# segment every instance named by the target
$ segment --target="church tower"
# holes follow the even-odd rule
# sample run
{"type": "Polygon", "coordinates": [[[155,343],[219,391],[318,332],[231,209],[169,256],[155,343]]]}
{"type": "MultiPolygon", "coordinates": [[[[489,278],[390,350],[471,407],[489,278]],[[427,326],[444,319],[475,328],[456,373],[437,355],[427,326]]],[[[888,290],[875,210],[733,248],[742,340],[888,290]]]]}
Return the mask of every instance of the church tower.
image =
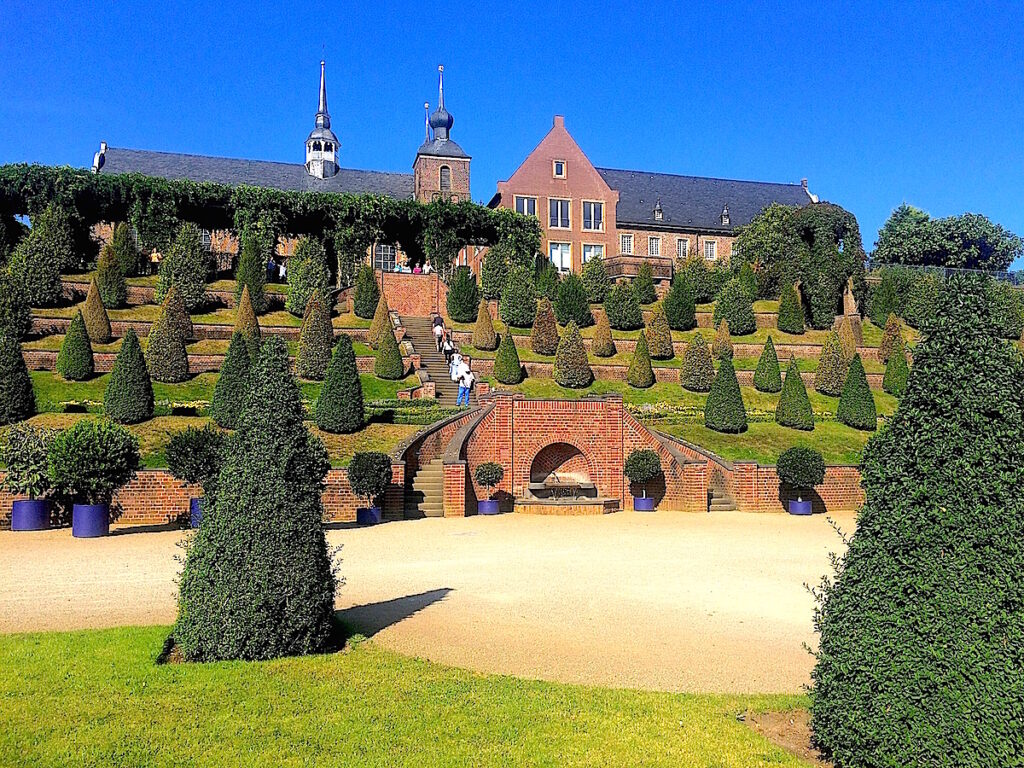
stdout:
{"type": "Polygon", "coordinates": [[[413,166],[416,199],[422,202],[428,202],[435,199],[446,199],[456,202],[470,200],[470,158],[458,144],[451,139],[450,134],[454,119],[445,107],[443,84],[443,66],[439,66],[439,87],[438,108],[428,116],[425,141],[418,150],[413,166]]]}
{"type": "Polygon", "coordinates": [[[320,79],[319,104],[315,120],[315,127],[311,132],[306,140],[306,156],[305,165],[307,173],[316,178],[324,179],[334,176],[338,170],[337,159],[338,141],[330,126],[330,117],[328,112],[325,79],[325,63],[322,59],[320,63],[321,68],[320,79]]]}

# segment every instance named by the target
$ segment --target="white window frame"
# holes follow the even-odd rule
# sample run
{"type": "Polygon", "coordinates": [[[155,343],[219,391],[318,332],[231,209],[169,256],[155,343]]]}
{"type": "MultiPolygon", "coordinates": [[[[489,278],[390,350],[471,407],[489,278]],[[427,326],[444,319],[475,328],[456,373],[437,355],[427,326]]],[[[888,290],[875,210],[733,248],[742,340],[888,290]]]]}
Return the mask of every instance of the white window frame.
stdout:
{"type": "Polygon", "coordinates": [[[690,242],[688,238],[677,238],[676,242],[677,258],[686,259],[689,255],[689,244],[690,242]]]}
{"type": "Polygon", "coordinates": [[[620,235],[620,252],[624,255],[633,255],[634,241],[633,235],[624,233],[620,235]]]}
{"type": "Polygon", "coordinates": [[[204,251],[212,251],[212,238],[210,230],[204,228],[200,230],[200,234],[201,246],[204,251]]]}
{"type": "Polygon", "coordinates": [[[374,246],[373,255],[373,265],[374,269],[381,269],[386,272],[393,271],[397,262],[397,249],[395,245],[388,243],[378,243],[374,246]],[[390,264],[385,266],[385,254],[390,255],[390,264]]]}
{"type": "Polygon", "coordinates": [[[582,263],[585,264],[592,258],[596,256],[603,258],[604,256],[604,244],[583,243],[582,248],[582,263]]]}
{"type": "Polygon", "coordinates": [[[583,200],[581,204],[581,214],[582,230],[590,232],[604,232],[603,201],[589,200],[583,200]],[[592,206],[591,213],[591,226],[587,227],[587,217],[586,213],[588,205],[592,206]],[[594,213],[598,213],[597,220],[597,226],[594,226],[594,213]]]}
{"type": "Polygon", "coordinates": [[[706,240],[704,243],[704,257],[706,261],[713,261],[717,260],[717,241],[713,240],[706,240]]]}
{"type": "Polygon", "coordinates": [[[554,264],[560,273],[565,274],[572,271],[572,246],[570,242],[554,241],[549,241],[548,254],[549,261],[554,264]],[[556,247],[561,258],[556,261],[554,252],[556,247]]]}
{"type": "Polygon", "coordinates": [[[567,178],[567,164],[565,160],[556,159],[552,161],[552,172],[553,178],[562,179],[567,178]],[[558,166],[561,165],[561,173],[558,172],[558,166]]]}
{"type": "Polygon", "coordinates": [[[522,215],[530,215],[537,216],[537,203],[538,199],[536,196],[520,195],[516,195],[514,198],[514,203],[516,212],[522,215]],[[533,213],[529,213],[526,209],[528,207],[527,203],[532,201],[533,205],[533,213]],[[522,201],[524,210],[520,212],[520,201],[522,201]]]}
{"type": "Polygon", "coordinates": [[[571,230],[572,226],[571,213],[571,199],[565,198],[552,197],[548,198],[549,206],[549,213],[548,217],[549,229],[571,230]],[[567,223],[564,227],[560,224],[551,224],[551,207],[553,203],[559,203],[559,215],[556,219],[561,223],[561,209],[563,203],[567,223]]]}
{"type": "Polygon", "coordinates": [[[660,252],[661,236],[648,236],[648,255],[652,257],[660,257],[660,252]]]}

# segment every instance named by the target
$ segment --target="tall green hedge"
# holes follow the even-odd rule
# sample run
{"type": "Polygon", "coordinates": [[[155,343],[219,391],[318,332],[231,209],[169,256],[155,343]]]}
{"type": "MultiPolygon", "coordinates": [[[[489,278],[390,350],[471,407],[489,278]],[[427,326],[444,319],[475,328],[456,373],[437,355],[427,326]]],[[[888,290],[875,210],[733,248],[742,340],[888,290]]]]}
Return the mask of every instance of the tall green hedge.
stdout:
{"type": "Polygon", "coordinates": [[[548,356],[554,355],[557,350],[559,342],[559,336],[555,316],[551,305],[547,298],[542,298],[538,303],[537,311],[530,337],[531,349],[535,354],[548,356]]]}
{"type": "Polygon", "coordinates": [[[901,339],[897,339],[889,356],[884,373],[882,386],[884,391],[897,397],[902,396],[906,388],[909,375],[909,369],[904,345],[901,339]]]}
{"type": "Polygon", "coordinates": [[[249,346],[250,356],[253,361],[259,359],[259,350],[262,337],[261,328],[249,295],[248,286],[243,287],[241,297],[237,306],[234,328],[234,332],[241,332],[249,346]]]}
{"type": "Polygon", "coordinates": [[[833,396],[840,396],[847,377],[848,365],[838,333],[833,330],[829,334],[824,345],[815,374],[815,389],[822,394],[833,396]]]}
{"type": "Polygon", "coordinates": [[[619,283],[614,286],[605,299],[604,310],[611,328],[618,330],[634,330],[643,327],[643,314],[635,293],[627,283],[619,283]]]}
{"type": "Polygon", "coordinates": [[[203,305],[205,301],[206,281],[209,275],[210,267],[209,254],[202,247],[200,231],[197,226],[191,223],[185,223],[180,228],[172,244],[160,263],[158,280],[155,292],[157,302],[163,302],[172,285],[176,287],[181,296],[187,310],[192,312],[203,305]]]}
{"type": "Polygon", "coordinates": [[[371,319],[374,315],[380,299],[380,290],[377,283],[374,269],[368,264],[364,263],[358,270],[355,283],[353,304],[355,314],[359,317],[365,319],[371,319]]]}
{"type": "Polygon", "coordinates": [[[657,301],[657,295],[653,280],[653,268],[649,261],[644,260],[638,269],[637,274],[632,283],[633,291],[639,303],[643,305],[651,304],[657,301]]]}
{"type": "Polygon", "coordinates": [[[480,350],[491,351],[496,349],[498,345],[498,340],[494,328],[487,300],[481,299],[474,328],[472,339],[472,343],[475,348],[480,350]]]}
{"type": "Polygon", "coordinates": [[[323,386],[318,397],[313,406],[313,417],[318,427],[326,432],[337,433],[353,433],[362,428],[364,421],[364,403],[361,382],[358,372],[352,341],[348,336],[343,335],[337,340],[323,386]]]}
{"type": "Polygon", "coordinates": [[[616,348],[606,314],[603,312],[599,312],[592,342],[592,351],[595,356],[605,358],[613,356],[616,352],[616,348]]]}
{"type": "Polygon", "coordinates": [[[670,289],[663,302],[664,309],[671,329],[683,331],[690,330],[697,327],[695,303],[691,290],[684,276],[677,274],[672,281],[670,289]]]}
{"type": "Polygon", "coordinates": [[[130,327],[125,334],[104,393],[104,414],[113,421],[122,424],[133,424],[142,422],[152,418],[154,411],[154,394],[151,380],[137,335],[130,327]]]}
{"type": "Polygon", "coordinates": [[[31,328],[31,311],[28,305],[24,289],[19,278],[0,267],[0,335],[5,334],[9,335],[16,340],[23,338],[31,328]]]}
{"type": "Polygon", "coordinates": [[[754,374],[753,381],[755,388],[759,391],[769,393],[776,393],[782,391],[782,382],[780,369],[772,337],[769,335],[763,349],[754,374]]]}
{"type": "Polygon", "coordinates": [[[449,284],[446,304],[449,317],[455,322],[464,323],[473,322],[476,316],[479,300],[479,292],[476,280],[468,266],[459,266],[454,270],[454,274],[449,284]]]}
{"type": "Polygon", "coordinates": [[[726,283],[716,300],[713,315],[713,323],[717,326],[723,320],[727,321],[731,333],[742,336],[754,333],[756,329],[756,324],[751,297],[738,279],[734,279],[726,283]]]}
{"type": "Polygon", "coordinates": [[[646,338],[647,345],[650,352],[650,357],[659,360],[666,360],[674,358],[674,350],[671,332],[664,309],[661,304],[656,304],[651,314],[651,318],[647,325],[643,334],[646,338]]]}
{"type": "Polygon", "coordinates": [[[249,385],[251,365],[250,349],[245,337],[240,331],[235,331],[232,336],[227,353],[214,389],[210,408],[213,419],[219,426],[229,429],[236,429],[249,385]]]}
{"type": "Polygon", "coordinates": [[[560,324],[566,325],[570,322],[575,322],[579,328],[588,327],[594,323],[585,286],[581,278],[574,274],[568,274],[559,282],[558,295],[554,307],[556,318],[560,324]]]}
{"type": "Polygon", "coordinates": [[[171,302],[167,298],[162,306],[160,314],[152,325],[148,337],[146,353],[146,361],[153,380],[165,383],[179,383],[188,379],[190,372],[185,340],[179,324],[175,320],[171,302]]]}
{"type": "Polygon", "coordinates": [[[627,373],[627,383],[636,388],[648,388],[654,384],[655,379],[651,362],[646,335],[641,333],[638,337],[635,349],[630,362],[627,373]]]}
{"type": "Polygon", "coordinates": [[[845,384],[838,404],[836,416],[838,421],[854,428],[867,431],[874,431],[877,427],[877,415],[875,403],[867,381],[862,362],[859,354],[855,354],[851,362],[845,384]]]}
{"type": "Polygon", "coordinates": [[[610,280],[607,273],[603,256],[594,256],[584,264],[582,271],[582,278],[589,302],[593,304],[599,304],[603,303],[610,289],[610,280]]]}
{"type": "Polygon", "coordinates": [[[27,419],[34,415],[36,409],[33,385],[17,338],[5,333],[0,333],[0,425],[4,426],[27,419]]]}
{"type": "Polygon", "coordinates": [[[91,341],[98,344],[103,344],[109,342],[111,338],[111,328],[110,321],[100,296],[95,276],[90,283],[86,298],[81,309],[87,332],[91,341]]]}
{"type": "Polygon", "coordinates": [[[501,337],[494,363],[493,374],[496,380],[502,384],[511,385],[520,383],[523,378],[522,367],[514,340],[510,332],[506,331],[501,337]]]}
{"type": "Polygon", "coordinates": [[[490,300],[500,300],[507,278],[510,267],[508,256],[508,247],[500,243],[489,248],[481,266],[481,291],[483,298],[490,300]]]}
{"type": "Polygon", "coordinates": [[[114,227],[110,244],[111,249],[114,260],[119,266],[121,274],[126,277],[142,273],[144,262],[142,254],[136,243],[130,226],[125,222],[119,222],[114,227]]]}
{"type": "MultiPolygon", "coordinates": [[[[267,266],[271,256],[275,255],[275,236],[269,222],[262,218],[244,225],[239,234],[239,251],[234,298],[237,305],[241,299],[242,292],[247,288],[254,312],[258,315],[263,314],[267,308],[266,290],[267,266]]],[[[297,306],[297,315],[304,310],[304,306],[297,306]]]]}
{"type": "Polygon", "coordinates": [[[704,336],[700,333],[695,333],[688,346],[683,357],[680,374],[680,383],[687,390],[694,392],[708,392],[716,375],[710,350],[704,336]]]}
{"type": "Polygon", "coordinates": [[[509,327],[529,327],[533,325],[537,310],[537,301],[535,285],[532,272],[528,268],[521,266],[515,266],[510,269],[505,287],[503,291],[499,305],[499,314],[503,322],[509,327]]]}
{"type": "Polygon", "coordinates": [[[73,266],[77,260],[75,250],[75,240],[70,219],[63,205],[55,202],[47,206],[44,211],[32,219],[32,227],[28,235],[23,238],[11,254],[9,268],[24,288],[28,302],[33,306],[52,306],[58,304],[62,297],[61,272],[73,266]]]}
{"type": "Polygon", "coordinates": [[[558,270],[552,262],[548,261],[538,268],[536,275],[535,287],[538,298],[546,298],[554,304],[557,300],[559,286],[561,281],[561,277],[558,270]]]}
{"type": "Polygon", "coordinates": [[[389,380],[398,380],[405,377],[405,369],[400,349],[393,334],[384,334],[380,344],[376,351],[376,356],[374,369],[375,375],[379,378],[389,380]]]}
{"type": "Polygon", "coordinates": [[[792,285],[788,285],[783,289],[780,300],[777,325],[780,331],[791,334],[799,335],[805,333],[805,323],[804,312],[797,289],[792,285]]]}
{"type": "Polygon", "coordinates": [[[60,347],[56,362],[56,371],[62,378],[72,381],[81,381],[91,378],[94,373],[94,362],[93,353],[82,312],[78,310],[71,322],[60,347]]]}
{"type": "Polygon", "coordinates": [[[553,368],[553,377],[560,386],[571,388],[585,388],[593,381],[593,374],[589,364],[587,353],[578,327],[571,321],[558,345],[553,368]]]}
{"type": "Polygon", "coordinates": [[[316,292],[320,293],[321,301],[325,301],[330,294],[330,271],[328,266],[326,250],[319,240],[308,237],[301,237],[297,242],[293,252],[287,262],[287,275],[288,293],[285,304],[286,310],[297,317],[305,314],[310,297],[316,292]]]}
{"type": "Polygon", "coordinates": [[[738,271],[737,276],[738,281],[752,301],[756,300],[758,295],[758,282],[752,266],[749,261],[743,261],[738,271]]]}
{"type": "Polygon", "coordinates": [[[100,297],[105,307],[112,308],[118,308],[125,305],[127,298],[127,283],[123,269],[112,246],[108,244],[101,249],[97,265],[96,279],[100,297]]]}
{"type": "Polygon", "coordinates": [[[296,366],[298,375],[302,378],[312,380],[321,380],[325,377],[332,354],[334,332],[329,311],[321,297],[319,289],[314,289],[308,300],[301,328],[296,366]]]}
{"type": "Polygon", "coordinates": [[[704,416],[705,426],[715,431],[725,433],[741,433],[747,431],[747,417],[741,393],[731,359],[726,358],[721,361],[706,402],[704,416]]]}
{"type": "Polygon", "coordinates": [[[780,398],[776,408],[775,421],[780,425],[809,432],[814,429],[814,421],[813,410],[795,357],[788,366],[780,398]]]}
{"type": "Polygon", "coordinates": [[[902,340],[902,327],[899,320],[894,313],[890,313],[885,323],[883,335],[878,352],[881,362],[887,363],[893,351],[902,340]]]}

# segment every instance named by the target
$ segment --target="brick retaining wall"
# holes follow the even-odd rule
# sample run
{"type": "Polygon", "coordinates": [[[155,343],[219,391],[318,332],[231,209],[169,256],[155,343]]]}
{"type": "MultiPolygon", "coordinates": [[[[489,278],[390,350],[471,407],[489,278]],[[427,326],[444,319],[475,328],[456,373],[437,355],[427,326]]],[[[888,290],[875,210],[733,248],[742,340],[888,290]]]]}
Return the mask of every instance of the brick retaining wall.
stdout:
{"type": "MultiPolygon", "coordinates": [[[[54,318],[33,316],[31,320],[30,336],[41,337],[58,334],[65,334],[71,322],[71,318],[54,318]]],[[[193,340],[214,339],[212,340],[230,340],[234,331],[234,325],[193,323],[193,340]]],[[[140,338],[148,336],[152,323],[148,321],[111,320],[111,337],[122,338],[128,329],[132,328],[140,338]]],[[[301,328],[292,326],[261,326],[261,335],[266,336],[279,336],[288,341],[299,341],[301,328]]],[[[343,334],[348,336],[354,341],[366,343],[368,338],[368,328],[334,328],[335,338],[343,334]]]]}

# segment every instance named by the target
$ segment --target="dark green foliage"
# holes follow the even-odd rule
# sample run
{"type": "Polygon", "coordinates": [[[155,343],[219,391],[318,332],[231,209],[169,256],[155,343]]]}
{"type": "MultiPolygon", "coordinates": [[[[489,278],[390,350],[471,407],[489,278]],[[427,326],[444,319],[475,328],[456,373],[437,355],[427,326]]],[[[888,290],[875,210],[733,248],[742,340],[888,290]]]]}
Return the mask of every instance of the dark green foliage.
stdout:
{"type": "Polygon", "coordinates": [[[848,365],[839,336],[836,331],[831,331],[824,345],[815,374],[815,389],[822,394],[833,396],[839,396],[842,392],[848,372],[848,365]]]}
{"type": "Polygon", "coordinates": [[[32,306],[53,306],[60,301],[62,294],[60,274],[76,262],[74,239],[69,219],[62,205],[51,204],[39,215],[34,217],[31,232],[22,239],[11,255],[9,269],[23,289],[28,303],[32,306]]]}
{"type": "Polygon", "coordinates": [[[807,447],[798,446],[787,449],[779,456],[776,469],[781,482],[794,489],[810,490],[824,481],[826,470],[822,454],[818,450],[807,447]]]}
{"type": "Polygon", "coordinates": [[[22,239],[28,235],[30,229],[9,213],[0,213],[0,270],[7,265],[10,254],[17,246],[22,239]]]}
{"type": "Polygon", "coordinates": [[[18,341],[27,334],[31,326],[31,312],[20,280],[0,267],[0,335],[7,335],[18,341]]]}
{"type": "Polygon", "coordinates": [[[501,464],[494,462],[485,462],[478,465],[474,471],[474,477],[477,483],[489,490],[492,489],[500,483],[504,477],[504,470],[501,464]]]}
{"type": "Polygon", "coordinates": [[[0,425],[6,425],[27,419],[35,414],[35,397],[31,379],[23,357],[20,344],[16,338],[8,334],[0,333],[0,425]]]}
{"type": "Polygon", "coordinates": [[[842,423],[860,430],[873,431],[877,428],[877,414],[874,400],[868,384],[861,359],[859,354],[855,354],[851,363],[837,409],[836,418],[842,423]]]}
{"type": "MultiPolygon", "coordinates": [[[[120,222],[114,227],[111,240],[109,244],[111,252],[112,261],[118,265],[121,275],[125,277],[142,273],[143,262],[142,255],[133,238],[131,228],[126,222],[120,222]]],[[[119,305],[107,304],[108,308],[119,305]]]]}
{"type": "Polygon", "coordinates": [[[715,431],[725,433],[739,433],[747,431],[747,417],[740,390],[731,359],[723,359],[720,364],[706,401],[704,416],[705,426],[715,431]]]}
{"type": "Polygon", "coordinates": [[[202,306],[205,301],[206,282],[210,268],[209,254],[202,247],[200,231],[194,224],[186,222],[179,230],[172,245],[160,262],[158,282],[155,293],[157,302],[162,302],[173,285],[179,292],[187,310],[191,312],[202,306]]]}
{"type": "Polygon", "coordinates": [[[376,349],[379,345],[384,335],[393,335],[394,331],[389,308],[385,296],[381,294],[368,332],[367,339],[368,343],[371,347],[376,349]]]}
{"type": "Polygon", "coordinates": [[[927,328],[935,318],[940,295],[942,291],[942,279],[938,274],[916,273],[907,294],[902,314],[907,323],[916,329],[923,330],[927,328]]]}
{"type": "Polygon", "coordinates": [[[582,280],[579,276],[570,273],[563,278],[558,286],[557,300],[554,306],[555,314],[559,324],[566,325],[570,322],[575,322],[579,328],[588,327],[594,323],[594,319],[590,310],[586,289],[582,280]]]}
{"type": "Polygon", "coordinates": [[[484,298],[490,300],[499,300],[506,283],[510,267],[508,255],[509,246],[500,241],[488,250],[481,267],[481,293],[484,298]]]}
{"type": "MultiPolygon", "coordinates": [[[[632,485],[643,486],[663,474],[660,458],[655,450],[649,449],[635,449],[628,455],[624,464],[624,473],[632,485]]],[[[646,489],[644,488],[644,494],[646,497],[646,489]]]]}
{"type": "Polygon", "coordinates": [[[610,282],[603,257],[599,256],[594,256],[584,264],[582,271],[582,279],[587,295],[589,303],[596,304],[603,303],[610,289],[610,282]]]}
{"type": "Polygon", "coordinates": [[[522,367],[514,341],[511,333],[506,331],[501,337],[494,363],[493,374],[496,380],[502,384],[511,385],[520,383],[523,378],[522,367]]]}
{"type": "Polygon", "coordinates": [[[142,422],[152,418],[154,410],[154,395],[150,377],[137,335],[130,327],[125,334],[104,393],[104,412],[112,421],[123,424],[133,424],[142,422]]]}
{"type": "Polygon", "coordinates": [[[737,273],[737,278],[744,291],[750,298],[752,302],[758,298],[758,285],[756,276],[750,262],[743,261],[737,273]]]}
{"type": "Polygon", "coordinates": [[[147,342],[146,361],[153,380],[166,383],[177,383],[189,379],[189,365],[185,340],[182,334],[180,323],[176,320],[170,295],[164,302],[160,314],[151,327],[147,342]]]}
{"type": "Polygon", "coordinates": [[[91,342],[101,344],[109,342],[111,338],[111,328],[109,318],[100,297],[96,278],[93,278],[88,289],[86,299],[81,309],[87,332],[91,342]]]}
{"type": "Polygon", "coordinates": [[[313,406],[313,417],[318,427],[326,432],[337,433],[353,433],[362,428],[364,421],[364,403],[361,382],[358,372],[355,355],[351,339],[345,335],[341,335],[336,343],[326,378],[319,395],[313,406]]]}
{"type": "MultiPolygon", "coordinates": [[[[267,305],[265,289],[267,274],[267,265],[271,256],[275,253],[275,236],[268,222],[261,219],[242,228],[239,235],[239,252],[234,299],[238,305],[243,291],[247,287],[254,311],[257,315],[265,313],[267,305]]],[[[304,305],[296,311],[303,312],[304,305]]]]}
{"type": "MultiPolygon", "coordinates": [[[[319,240],[308,237],[302,237],[298,241],[292,254],[287,261],[287,273],[288,294],[285,305],[286,310],[296,316],[304,315],[310,298],[317,291],[321,297],[328,297],[330,292],[330,275],[325,248],[319,240]]],[[[264,274],[266,269],[264,261],[264,274]]]]}
{"type": "Polygon", "coordinates": [[[474,326],[472,341],[473,346],[477,349],[489,351],[496,349],[498,345],[498,340],[494,328],[487,300],[482,298],[479,305],[476,322],[474,326]]]}
{"type": "Polygon", "coordinates": [[[696,303],[708,303],[714,299],[731,276],[730,272],[722,262],[716,261],[713,265],[709,265],[705,259],[697,255],[692,255],[677,264],[677,273],[685,279],[690,288],[696,303]]]}
{"type": "Polygon", "coordinates": [[[536,279],[536,286],[537,299],[546,298],[554,304],[557,300],[560,277],[558,270],[552,262],[546,262],[538,269],[536,279]]]}
{"type": "Polygon", "coordinates": [[[805,325],[804,312],[798,292],[794,285],[787,285],[783,290],[781,295],[778,313],[778,326],[779,330],[786,333],[799,335],[805,333],[805,325]]]}
{"type": "Polygon", "coordinates": [[[190,427],[173,435],[170,440],[165,451],[168,469],[175,478],[192,485],[200,485],[206,491],[212,491],[211,482],[215,480],[220,471],[224,459],[223,449],[226,439],[226,435],[209,423],[202,428],[190,427]]]}
{"type": "Polygon", "coordinates": [[[371,505],[380,500],[392,481],[392,467],[390,457],[380,452],[361,452],[354,455],[349,465],[347,472],[350,485],[355,495],[364,499],[371,505]]]}
{"type": "Polygon", "coordinates": [[[127,283],[122,268],[112,247],[108,244],[101,249],[97,266],[96,281],[100,297],[104,306],[110,308],[118,308],[125,305],[127,296],[127,283]]]}
{"type": "Polygon", "coordinates": [[[858,343],[852,325],[852,320],[848,317],[843,317],[839,323],[837,331],[843,352],[844,359],[849,363],[857,353],[858,343]]]}
{"type": "Polygon", "coordinates": [[[59,496],[81,504],[109,504],[117,490],[133,479],[141,463],[137,439],[125,428],[106,420],[84,419],[56,435],[50,445],[48,453],[48,473],[51,484],[59,496]]]}
{"type": "Polygon", "coordinates": [[[262,336],[261,329],[249,296],[248,286],[245,286],[238,303],[234,328],[234,332],[241,332],[249,347],[250,358],[254,361],[259,358],[259,349],[262,336]]]}
{"type": "Polygon", "coordinates": [[[686,279],[678,273],[672,280],[670,289],[663,302],[664,309],[671,329],[683,331],[692,329],[697,327],[694,298],[686,279]]]}
{"type": "Polygon", "coordinates": [[[570,323],[567,327],[563,336],[559,342],[555,357],[553,369],[553,377],[560,386],[571,388],[583,388],[589,385],[593,380],[593,375],[579,330],[575,323],[570,323]]]}
{"type": "Polygon", "coordinates": [[[723,320],[727,321],[731,333],[742,336],[756,332],[756,324],[751,297],[738,279],[734,279],[727,282],[719,294],[716,301],[713,314],[713,322],[716,327],[723,320]]]}
{"type": "Polygon", "coordinates": [[[546,298],[542,298],[539,302],[530,338],[532,351],[536,354],[548,356],[555,354],[559,343],[559,336],[555,316],[551,304],[546,298]]]}
{"type": "Polygon", "coordinates": [[[26,424],[15,424],[4,430],[0,443],[0,465],[4,466],[5,472],[2,487],[16,496],[26,496],[30,499],[36,499],[51,489],[48,473],[48,450],[56,431],[48,429],[39,429],[26,424]]]}
{"type": "Polygon", "coordinates": [[[695,392],[709,392],[715,376],[715,372],[711,352],[705,339],[702,334],[696,333],[690,342],[683,357],[680,374],[680,383],[685,389],[695,392]]]}
{"type": "Polygon", "coordinates": [[[901,339],[897,339],[886,364],[882,386],[883,391],[900,398],[906,389],[909,373],[909,369],[904,345],[901,339]]]}
{"type": "Polygon", "coordinates": [[[666,360],[674,358],[674,350],[671,333],[665,312],[661,304],[656,304],[652,312],[650,320],[647,325],[643,334],[646,338],[648,348],[652,359],[661,360],[666,360]]]}
{"type": "Polygon", "coordinates": [[[355,314],[360,318],[369,319],[373,317],[380,299],[380,290],[377,283],[374,269],[368,264],[363,264],[359,269],[356,277],[353,306],[355,314]]]}
{"type": "Polygon", "coordinates": [[[335,590],[333,567],[322,527],[324,512],[321,497],[329,464],[326,448],[303,426],[304,411],[297,383],[291,374],[286,346],[279,337],[270,337],[262,346],[237,431],[226,441],[223,463],[213,489],[207,488],[203,524],[185,546],[186,558],[180,579],[179,614],[173,633],[177,646],[187,660],[262,659],[325,651],[331,643],[335,590]]]}
{"type": "Polygon", "coordinates": [[[653,268],[649,261],[644,260],[638,269],[636,277],[632,282],[633,291],[636,296],[638,302],[643,305],[651,304],[658,300],[653,280],[653,268]]]}
{"type": "Polygon", "coordinates": [[[163,311],[167,316],[169,324],[177,331],[186,342],[194,337],[193,323],[182,298],[176,287],[172,285],[163,302],[163,311]]]}
{"type": "Polygon", "coordinates": [[[870,307],[870,318],[876,326],[883,327],[890,315],[900,315],[903,310],[903,303],[904,295],[900,292],[905,290],[904,282],[908,285],[909,271],[890,268],[880,270],[879,284],[872,288],[870,307]]]}
{"type": "Polygon", "coordinates": [[[649,352],[646,334],[642,333],[638,336],[636,345],[627,373],[627,384],[637,388],[647,388],[653,385],[655,379],[651,365],[651,358],[649,352]]]}
{"type": "Polygon", "coordinates": [[[71,322],[60,347],[56,362],[56,371],[62,378],[72,381],[82,381],[92,377],[94,373],[94,362],[93,353],[82,312],[79,310],[71,322]]]}
{"type": "Polygon", "coordinates": [[[861,472],[866,499],[847,549],[837,565],[835,579],[822,582],[815,624],[820,636],[813,678],[812,721],[814,742],[836,766],[957,766],[963,768],[1019,765],[1024,754],[1024,593],[1021,588],[1024,552],[1024,363],[1018,351],[993,336],[982,279],[954,276],[945,287],[935,323],[915,351],[913,371],[897,411],[866,445],[861,472]]]}
{"type": "Polygon", "coordinates": [[[733,245],[733,260],[741,259],[743,263],[750,264],[756,274],[756,286],[760,298],[770,299],[778,296],[783,286],[796,280],[798,241],[792,222],[793,207],[773,203],[765,208],[747,225],[740,228],[733,245]]]}
{"type": "Polygon", "coordinates": [[[299,345],[296,365],[298,375],[302,378],[312,380],[322,380],[325,375],[332,355],[333,339],[334,333],[329,311],[321,297],[319,290],[315,288],[308,301],[300,333],[299,345]]]}
{"type": "Polygon", "coordinates": [[[712,353],[715,358],[719,360],[727,359],[731,360],[734,352],[728,320],[723,319],[718,325],[712,344],[712,353]]]}
{"type": "Polygon", "coordinates": [[[882,363],[887,363],[891,354],[896,347],[902,340],[902,328],[899,320],[894,313],[890,313],[885,323],[883,335],[879,348],[879,357],[882,363]]]}
{"type": "Polygon", "coordinates": [[[246,394],[248,390],[251,364],[249,347],[243,334],[236,330],[232,336],[211,400],[210,410],[215,423],[224,428],[233,429],[237,426],[246,394]]]}
{"type": "Polygon", "coordinates": [[[468,266],[460,266],[455,268],[449,286],[446,304],[449,316],[454,322],[465,323],[473,322],[476,316],[479,302],[479,292],[476,280],[468,266]]]}
{"type": "Polygon", "coordinates": [[[814,428],[814,419],[812,407],[795,357],[788,366],[780,398],[776,408],[775,421],[783,426],[811,432],[814,428]]]}
{"type": "Polygon", "coordinates": [[[769,335],[761,354],[754,374],[753,381],[755,388],[759,391],[769,393],[776,393],[782,391],[782,382],[780,369],[772,337],[769,335]]]}
{"type": "Polygon", "coordinates": [[[634,291],[627,283],[618,283],[611,290],[605,300],[604,307],[611,328],[618,330],[633,330],[643,327],[643,317],[641,308],[634,291]]]}
{"type": "Polygon", "coordinates": [[[599,312],[592,343],[592,351],[595,356],[604,358],[613,356],[617,352],[605,312],[599,312]]]}
{"type": "Polygon", "coordinates": [[[510,269],[506,285],[501,297],[499,308],[499,314],[502,320],[506,325],[514,327],[529,327],[533,325],[537,310],[537,304],[536,293],[531,270],[521,266],[517,266],[510,269]]]}
{"type": "Polygon", "coordinates": [[[374,370],[375,375],[379,378],[389,380],[397,380],[403,378],[405,374],[405,368],[398,344],[393,334],[384,334],[380,344],[376,351],[376,356],[374,370]]]}
{"type": "Polygon", "coordinates": [[[1001,338],[1015,340],[1020,338],[1024,327],[1024,309],[1021,291],[1011,283],[992,279],[987,282],[986,293],[989,304],[989,309],[995,333],[1001,338]]]}

